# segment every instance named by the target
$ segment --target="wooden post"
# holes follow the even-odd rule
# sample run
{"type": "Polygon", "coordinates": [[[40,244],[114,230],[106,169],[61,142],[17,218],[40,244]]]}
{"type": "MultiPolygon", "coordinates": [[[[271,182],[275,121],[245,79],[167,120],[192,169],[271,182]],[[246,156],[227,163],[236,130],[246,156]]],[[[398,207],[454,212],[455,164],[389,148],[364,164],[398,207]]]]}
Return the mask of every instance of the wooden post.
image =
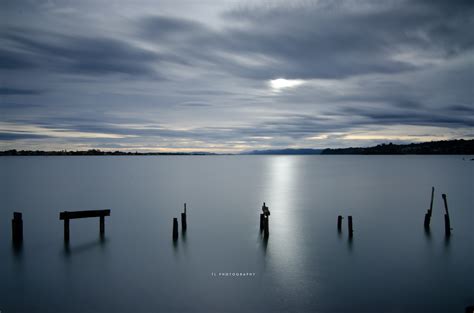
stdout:
{"type": "Polygon", "coordinates": [[[181,220],[182,230],[184,233],[187,229],[187,226],[186,213],[181,213],[181,220]]]}
{"type": "Polygon", "coordinates": [[[432,187],[431,199],[430,208],[425,215],[424,224],[425,229],[429,229],[430,227],[430,222],[432,214],[433,201],[434,195],[434,187],[432,187]]]}
{"type": "Polygon", "coordinates": [[[338,215],[337,224],[337,228],[340,233],[342,226],[342,221],[343,217],[340,215],[338,215]]]}
{"type": "Polygon", "coordinates": [[[64,240],[65,242],[69,242],[70,233],[69,224],[70,220],[66,213],[66,217],[64,219],[64,240]]]}
{"type": "Polygon", "coordinates": [[[18,212],[14,212],[13,218],[12,221],[12,238],[13,242],[18,243],[22,242],[23,238],[23,228],[22,213],[18,212]]]}
{"type": "Polygon", "coordinates": [[[173,240],[176,240],[178,237],[178,220],[177,218],[173,218],[173,240]]]}
{"type": "Polygon", "coordinates": [[[264,218],[265,218],[263,213],[261,213],[260,216],[260,231],[262,232],[264,229],[264,218]]]}
{"type": "Polygon", "coordinates": [[[105,233],[105,216],[100,216],[100,233],[101,237],[103,237],[105,233]]]}
{"type": "Polygon", "coordinates": [[[186,210],[186,203],[184,203],[184,213],[181,213],[181,220],[182,230],[184,233],[187,229],[187,225],[186,210]]]}
{"type": "Polygon", "coordinates": [[[264,237],[267,238],[268,238],[269,234],[269,217],[267,216],[268,217],[264,217],[264,237]]]}
{"type": "Polygon", "coordinates": [[[348,216],[348,223],[349,237],[352,237],[353,235],[353,227],[352,216],[348,216]]]}
{"type": "Polygon", "coordinates": [[[447,202],[446,194],[442,194],[442,197],[444,201],[445,208],[445,212],[446,212],[444,217],[445,219],[445,232],[446,236],[450,236],[451,234],[450,220],[448,207],[447,202]]]}

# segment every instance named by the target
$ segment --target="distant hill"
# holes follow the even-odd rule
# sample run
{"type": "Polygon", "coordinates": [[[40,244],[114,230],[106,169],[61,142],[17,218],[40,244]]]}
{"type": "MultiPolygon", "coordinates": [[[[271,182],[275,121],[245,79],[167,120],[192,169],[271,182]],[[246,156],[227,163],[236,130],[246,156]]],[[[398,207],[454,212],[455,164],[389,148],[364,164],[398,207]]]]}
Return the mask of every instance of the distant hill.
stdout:
{"type": "Polygon", "coordinates": [[[422,143],[402,144],[399,145],[390,143],[388,144],[383,144],[372,147],[360,148],[361,147],[356,148],[324,149],[320,154],[327,155],[356,154],[361,155],[391,155],[414,154],[428,155],[429,154],[447,154],[470,155],[474,155],[474,140],[467,140],[459,139],[461,140],[438,141],[426,142],[422,143]]]}
{"type": "Polygon", "coordinates": [[[256,150],[242,153],[242,154],[253,155],[308,155],[321,154],[322,149],[311,149],[307,148],[309,149],[283,149],[261,150],[256,150]]]}

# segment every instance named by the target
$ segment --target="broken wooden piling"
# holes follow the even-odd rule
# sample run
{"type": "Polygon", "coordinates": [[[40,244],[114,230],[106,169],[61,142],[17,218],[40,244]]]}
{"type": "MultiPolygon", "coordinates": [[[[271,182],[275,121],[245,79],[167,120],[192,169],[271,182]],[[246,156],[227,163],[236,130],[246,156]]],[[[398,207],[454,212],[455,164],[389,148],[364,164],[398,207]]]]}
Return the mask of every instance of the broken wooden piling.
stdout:
{"type": "Polygon", "coordinates": [[[340,233],[342,226],[342,221],[343,217],[340,215],[338,215],[337,222],[337,228],[340,233]]]}
{"type": "Polygon", "coordinates": [[[264,217],[264,238],[268,238],[269,234],[269,219],[268,217],[264,217]]]}
{"type": "Polygon", "coordinates": [[[450,236],[451,234],[450,220],[448,207],[447,203],[447,199],[446,194],[442,194],[442,197],[444,201],[445,211],[445,217],[444,215],[445,223],[445,232],[446,236],[450,236]]]}
{"type": "Polygon", "coordinates": [[[270,213],[269,209],[264,202],[262,206],[262,211],[264,212],[260,214],[260,228],[261,232],[263,227],[264,237],[267,238],[268,238],[269,234],[269,217],[270,213]]]}
{"type": "Polygon", "coordinates": [[[430,222],[432,214],[433,201],[434,195],[434,187],[432,187],[431,200],[430,204],[430,208],[428,209],[426,215],[425,213],[424,226],[426,230],[427,228],[427,231],[430,227],[430,222]]]}
{"type": "Polygon", "coordinates": [[[352,216],[348,216],[348,225],[349,237],[352,237],[353,235],[353,225],[352,216]]]}
{"type": "Polygon", "coordinates": [[[184,233],[187,229],[187,225],[186,208],[186,203],[184,203],[184,213],[181,213],[181,220],[182,230],[184,233]]]}
{"type": "Polygon", "coordinates": [[[177,240],[178,238],[178,220],[177,218],[173,218],[173,240],[177,240]]]}
{"type": "Polygon", "coordinates": [[[18,212],[14,212],[12,222],[12,239],[14,243],[21,243],[23,239],[23,228],[22,213],[18,212]]]}
{"type": "Polygon", "coordinates": [[[88,210],[86,211],[68,211],[60,212],[59,220],[64,220],[64,238],[65,242],[69,242],[70,236],[70,220],[73,219],[85,218],[100,217],[100,234],[102,238],[105,233],[105,216],[110,216],[110,210],[88,210]]]}

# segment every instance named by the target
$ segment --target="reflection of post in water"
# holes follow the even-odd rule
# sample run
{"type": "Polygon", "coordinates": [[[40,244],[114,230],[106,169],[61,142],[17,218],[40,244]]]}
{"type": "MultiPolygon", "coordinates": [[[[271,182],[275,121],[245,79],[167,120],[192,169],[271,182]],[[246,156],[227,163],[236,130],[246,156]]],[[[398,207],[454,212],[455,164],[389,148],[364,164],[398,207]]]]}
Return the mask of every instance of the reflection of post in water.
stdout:
{"type": "Polygon", "coordinates": [[[445,211],[445,217],[444,215],[445,221],[445,233],[447,237],[451,235],[451,230],[452,228],[450,226],[450,220],[448,208],[446,194],[442,194],[442,197],[444,201],[445,211]]]}
{"type": "Polygon", "coordinates": [[[434,187],[432,187],[431,200],[430,204],[430,208],[428,209],[426,215],[425,213],[424,224],[425,230],[429,231],[430,226],[430,222],[432,214],[433,201],[434,195],[434,187]]]}

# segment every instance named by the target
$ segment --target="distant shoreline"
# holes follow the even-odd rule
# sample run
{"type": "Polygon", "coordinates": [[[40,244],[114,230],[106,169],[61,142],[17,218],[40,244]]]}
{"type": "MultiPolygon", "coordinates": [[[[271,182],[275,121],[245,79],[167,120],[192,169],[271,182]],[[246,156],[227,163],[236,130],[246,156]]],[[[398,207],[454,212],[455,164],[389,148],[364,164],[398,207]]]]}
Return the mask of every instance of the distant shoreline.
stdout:
{"type": "Polygon", "coordinates": [[[227,155],[474,155],[474,139],[470,140],[458,139],[460,140],[436,141],[420,143],[400,144],[386,143],[371,147],[356,147],[333,149],[329,148],[325,149],[314,149],[310,148],[298,149],[256,150],[233,154],[229,153],[191,152],[135,152],[113,151],[102,151],[98,149],[93,149],[85,151],[70,151],[64,150],[60,151],[22,150],[12,150],[0,151],[0,156],[194,156],[227,155]]]}

